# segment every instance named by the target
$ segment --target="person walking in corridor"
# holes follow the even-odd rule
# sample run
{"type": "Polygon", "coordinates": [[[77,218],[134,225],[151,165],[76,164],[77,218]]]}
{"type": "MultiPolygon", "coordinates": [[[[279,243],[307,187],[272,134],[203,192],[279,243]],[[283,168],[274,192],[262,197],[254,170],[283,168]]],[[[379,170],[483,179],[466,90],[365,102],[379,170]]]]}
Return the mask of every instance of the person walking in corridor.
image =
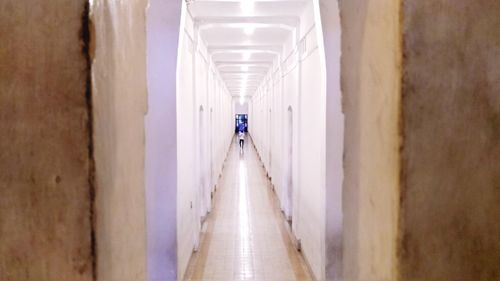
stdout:
{"type": "Polygon", "coordinates": [[[241,130],[238,135],[240,148],[243,149],[244,145],[244,137],[245,135],[241,130]]]}

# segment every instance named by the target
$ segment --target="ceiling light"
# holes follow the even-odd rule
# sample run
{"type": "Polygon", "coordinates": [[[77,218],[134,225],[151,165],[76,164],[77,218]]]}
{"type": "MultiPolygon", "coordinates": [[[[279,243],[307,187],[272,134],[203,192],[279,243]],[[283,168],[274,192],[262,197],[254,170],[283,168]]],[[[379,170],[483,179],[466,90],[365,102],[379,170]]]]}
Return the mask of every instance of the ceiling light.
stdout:
{"type": "Polygon", "coordinates": [[[249,70],[249,66],[248,65],[244,65],[243,67],[242,65],[242,70],[244,71],[248,71],[249,70]]]}
{"type": "Polygon", "coordinates": [[[255,29],[253,26],[248,26],[244,28],[244,33],[248,36],[252,35],[254,33],[255,29]]]}
{"type": "Polygon", "coordinates": [[[251,56],[251,53],[250,52],[247,52],[243,53],[243,59],[245,60],[249,60],[251,56]]]}
{"type": "Polygon", "coordinates": [[[254,0],[242,0],[241,3],[241,8],[244,13],[252,13],[254,9],[254,0]]]}

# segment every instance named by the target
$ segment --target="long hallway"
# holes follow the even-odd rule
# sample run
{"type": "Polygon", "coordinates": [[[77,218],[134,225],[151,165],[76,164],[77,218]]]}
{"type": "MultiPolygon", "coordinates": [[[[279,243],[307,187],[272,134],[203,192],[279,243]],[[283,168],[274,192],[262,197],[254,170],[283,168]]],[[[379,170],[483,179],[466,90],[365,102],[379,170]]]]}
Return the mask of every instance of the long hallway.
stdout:
{"type": "Polygon", "coordinates": [[[207,281],[238,280],[281,281],[304,280],[312,280],[301,255],[294,247],[274,193],[250,138],[247,135],[244,150],[240,150],[238,144],[233,141],[214,199],[214,209],[209,215],[203,227],[202,236],[199,250],[191,258],[185,280],[207,281]]]}
{"type": "Polygon", "coordinates": [[[365,0],[80,0],[66,1],[0,0],[0,236],[0,281],[236,281],[240,280],[269,281],[500,281],[500,0],[369,1],[365,0]],[[249,133],[243,154],[234,137],[236,131],[249,133]]]}

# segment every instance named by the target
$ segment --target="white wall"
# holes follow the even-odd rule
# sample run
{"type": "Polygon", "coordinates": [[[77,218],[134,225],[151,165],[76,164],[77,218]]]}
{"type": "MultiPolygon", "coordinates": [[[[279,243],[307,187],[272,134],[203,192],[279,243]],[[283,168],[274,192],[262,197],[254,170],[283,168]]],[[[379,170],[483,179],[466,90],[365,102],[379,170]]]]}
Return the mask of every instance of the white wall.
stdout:
{"type": "Polygon", "coordinates": [[[211,210],[211,193],[220,174],[230,145],[233,133],[234,120],[232,99],[214,65],[209,58],[205,45],[198,35],[198,28],[187,12],[180,37],[177,100],[177,188],[177,237],[178,279],[183,277],[193,250],[198,247],[202,219],[211,210]]]}
{"type": "Polygon", "coordinates": [[[296,212],[294,214],[297,218],[295,225],[295,231],[298,238],[302,240],[303,251],[309,262],[315,274],[319,279],[323,280],[324,261],[323,261],[325,221],[325,135],[326,131],[325,126],[326,117],[325,112],[325,94],[321,84],[325,82],[320,72],[320,55],[317,47],[316,34],[313,30],[307,37],[307,49],[301,57],[301,71],[299,103],[298,156],[298,186],[297,195],[294,203],[296,212]]]}
{"type": "Polygon", "coordinates": [[[249,110],[249,105],[247,101],[245,99],[242,104],[240,101],[240,98],[236,97],[234,97],[232,101],[233,107],[233,116],[237,114],[248,114],[249,110]]]}
{"type": "Polygon", "coordinates": [[[145,172],[147,216],[147,273],[149,281],[170,280],[175,280],[177,275],[177,234],[176,230],[177,218],[176,198],[177,190],[177,141],[175,134],[177,126],[176,107],[176,89],[177,85],[176,76],[179,35],[181,20],[181,2],[175,1],[150,0],[147,12],[147,66],[148,110],[145,120],[146,163],[145,172]]]}
{"type": "Polygon", "coordinates": [[[302,14],[300,24],[296,30],[298,41],[294,43],[292,34],[283,48],[283,52],[250,101],[249,110],[249,130],[266,169],[270,176],[280,202],[281,207],[286,215],[292,217],[292,230],[297,239],[300,239],[303,253],[317,279],[326,280],[326,231],[327,221],[334,220],[341,226],[341,204],[343,120],[340,101],[339,69],[340,65],[340,35],[338,11],[330,11],[334,17],[329,24],[336,24],[333,28],[339,34],[333,34],[337,41],[328,45],[329,61],[328,92],[331,96],[327,121],[327,67],[325,61],[325,49],[319,14],[319,1],[311,1],[302,14]],[[326,197],[326,141],[335,149],[327,156],[333,160],[332,171],[328,171],[329,183],[328,188],[338,193],[329,192],[333,199],[326,197]],[[326,209],[326,201],[339,205],[326,209]],[[293,138],[289,140],[289,130],[293,130],[293,138]],[[288,147],[289,142],[293,148],[290,156],[288,147]],[[290,188],[288,177],[292,177],[292,184],[290,188]],[[327,137],[327,122],[330,130],[327,137]],[[289,127],[290,111],[292,123],[289,127]]]}

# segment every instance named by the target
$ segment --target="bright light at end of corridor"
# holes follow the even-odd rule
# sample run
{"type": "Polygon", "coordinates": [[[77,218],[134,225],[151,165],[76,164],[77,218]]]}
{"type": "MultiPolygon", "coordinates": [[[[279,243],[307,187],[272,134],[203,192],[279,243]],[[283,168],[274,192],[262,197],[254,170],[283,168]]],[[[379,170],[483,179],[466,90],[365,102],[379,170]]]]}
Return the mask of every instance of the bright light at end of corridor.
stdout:
{"type": "Polygon", "coordinates": [[[248,36],[252,35],[254,33],[255,29],[253,26],[248,26],[244,28],[244,33],[248,36]]]}
{"type": "Polygon", "coordinates": [[[244,53],[243,54],[243,60],[249,60],[251,56],[251,53],[250,52],[246,52],[244,53]]]}
{"type": "Polygon", "coordinates": [[[244,65],[244,67],[243,65],[241,69],[244,71],[248,71],[249,70],[249,66],[248,65],[244,65]]]}
{"type": "Polygon", "coordinates": [[[242,0],[241,3],[241,8],[244,13],[250,13],[254,11],[254,0],[242,0]]]}
{"type": "Polygon", "coordinates": [[[245,99],[242,95],[239,100],[240,105],[243,105],[245,103],[245,99]]]}

